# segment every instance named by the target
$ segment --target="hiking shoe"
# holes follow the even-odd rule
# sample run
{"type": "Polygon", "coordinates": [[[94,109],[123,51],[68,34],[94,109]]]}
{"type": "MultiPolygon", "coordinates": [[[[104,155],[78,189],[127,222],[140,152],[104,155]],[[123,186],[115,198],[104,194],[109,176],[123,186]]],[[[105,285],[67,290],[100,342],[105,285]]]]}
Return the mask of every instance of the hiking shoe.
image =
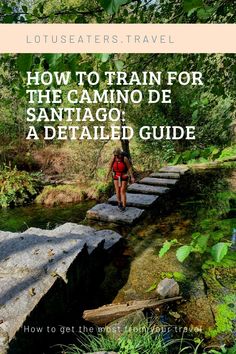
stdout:
{"type": "Polygon", "coordinates": [[[121,212],[125,212],[126,211],[126,207],[122,207],[121,210],[121,212]]]}
{"type": "Polygon", "coordinates": [[[123,208],[121,203],[119,204],[118,205],[118,210],[121,211],[122,211],[123,208]]]}

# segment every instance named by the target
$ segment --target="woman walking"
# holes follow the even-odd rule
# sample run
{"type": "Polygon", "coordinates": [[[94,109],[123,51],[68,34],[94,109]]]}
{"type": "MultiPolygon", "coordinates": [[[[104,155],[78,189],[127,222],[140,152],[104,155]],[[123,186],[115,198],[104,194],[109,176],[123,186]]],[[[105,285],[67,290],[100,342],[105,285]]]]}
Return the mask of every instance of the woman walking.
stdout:
{"type": "Polygon", "coordinates": [[[123,212],[126,210],[126,192],[129,175],[131,178],[131,183],[134,183],[135,181],[133,174],[131,165],[129,160],[124,154],[121,150],[120,148],[116,148],[113,152],[113,156],[109,164],[109,168],[108,172],[107,177],[108,178],[112,170],[112,174],[116,193],[118,205],[119,210],[123,212]]]}

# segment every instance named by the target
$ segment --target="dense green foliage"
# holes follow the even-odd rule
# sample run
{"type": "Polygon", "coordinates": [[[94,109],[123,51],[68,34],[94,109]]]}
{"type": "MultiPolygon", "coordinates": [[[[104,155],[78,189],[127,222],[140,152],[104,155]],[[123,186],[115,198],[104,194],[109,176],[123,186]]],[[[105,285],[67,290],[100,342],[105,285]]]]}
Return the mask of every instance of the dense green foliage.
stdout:
{"type": "MultiPolygon", "coordinates": [[[[192,182],[194,186],[193,199],[189,198],[182,205],[194,210],[196,213],[194,222],[189,232],[189,236],[184,243],[176,239],[166,240],[159,251],[159,257],[168,257],[168,252],[171,247],[175,249],[177,259],[188,267],[195,266],[198,274],[203,278],[207,291],[206,291],[208,298],[212,300],[215,318],[215,323],[214,327],[208,329],[204,334],[208,337],[223,337],[230,336],[234,328],[235,309],[233,304],[236,302],[235,293],[235,264],[236,260],[235,245],[235,241],[233,236],[235,225],[236,195],[226,181],[224,172],[219,173],[216,175],[210,174],[209,185],[205,176],[204,184],[199,183],[197,179],[192,182]]],[[[170,272],[165,274],[165,277],[173,278],[180,282],[187,284],[189,281],[182,276],[170,272]]],[[[153,291],[157,283],[151,285],[147,291],[153,291]]]]}
{"type": "Polygon", "coordinates": [[[39,187],[39,183],[38,179],[34,176],[32,176],[28,173],[23,171],[18,171],[16,168],[12,169],[5,167],[0,172],[0,207],[16,206],[24,204],[29,201],[36,196],[39,187]]]}
{"type": "Polygon", "coordinates": [[[205,163],[215,161],[217,162],[230,160],[234,158],[236,155],[236,146],[234,145],[222,149],[213,145],[214,146],[209,146],[204,149],[186,150],[184,152],[176,154],[175,158],[170,162],[173,164],[186,163],[190,164],[199,163],[205,163]]]}
{"type": "MultiPolygon", "coordinates": [[[[181,262],[183,262],[191,255],[196,255],[196,259],[200,260],[203,270],[205,270],[212,267],[225,265],[232,266],[235,259],[235,253],[231,249],[231,237],[235,219],[231,219],[227,216],[231,209],[233,209],[236,204],[236,194],[227,190],[227,183],[222,181],[216,181],[211,186],[207,186],[201,191],[202,195],[206,194],[207,202],[207,207],[205,203],[198,209],[198,216],[194,228],[195,232],[192,233],[190,243],[182,245],[177,249],[176,254],[177,259],[181,262]]],[[[163,257],[169,250],[173,246],[179,246],[179,242],[175,239],[173,240],[166,240],[159,252],[159,257],[163,257]]]]}

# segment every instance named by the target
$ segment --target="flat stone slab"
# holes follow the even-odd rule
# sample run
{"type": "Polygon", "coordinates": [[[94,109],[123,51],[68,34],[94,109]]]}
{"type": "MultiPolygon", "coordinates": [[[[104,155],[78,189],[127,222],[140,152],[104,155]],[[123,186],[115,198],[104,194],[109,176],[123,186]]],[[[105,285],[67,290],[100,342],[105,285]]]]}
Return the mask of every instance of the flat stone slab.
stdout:
{"type": "Polygon", "coordinates": [[[150,173],[150,177],[163,178],[175,179],[179,179],[180,178],[180,174],[178,173],[176,173],[172,172],[174,173],[168,172],[170,173],[166,172],[155,172],[151,174],[150,173]]]}
{"type": "Polygon", "coordinates": [[[174,186],[178,181],[178,179],[170,179],[158,178],[150,177],[146,177],[139,181],[139,183],[144,184],[152,185],[157,186],[174,186]]]}
{"type": "Polygon", "coordinates": [[[160,195],[164,194],[169,191],[169,188],[167,187],[162,187],[150,185],[144,184],[135,183],[131,185],[127,188],[128,192],[133,193],[149,194],[160,195]]]}
{"type": "Polygon", "coordinates": [[[187,173],[185,172],[189,171],[189,167],[185,165],[176,165],[174,166],[167,166],[163,167],[158,171],[161,172],[172,172],[182,174],[180,175],[187,173]]]}
{"type": "Polygon", "coordinates": [[[82,250],[87,247],[89,254],[100,245],[106,250],[118,242],[122,238],[119,234],[110,230],[105,230],[97,231],[89,226],[79,225],[72,223],[67,223],[53,230],[44,230],[36,228],[31,228],[22,233],[13,233],[0,231],[0,279],[1,283],[0,304],[0,353],[5,353],[7,344],[13,337],[42,298],[54,284],[58,276],[67,282],[67,271],[82,250]]]}
{"type": "MultiPolygon", "coordinates": [[[[127,206],[137,207],[140,208],[146,208],[151,206],[152,205],[157,201],[158,197],[157,195],[148,195],[142,194],[126,193],[127,201],[127,206]]],[[[116,195],[113,195],[108,201],[110,204],[117,205],[117,200],[116,195]]]]}
{"type": "Polygon", "coordinates": [[[139,209],[134,207],[127,207],[125,212],[121,212],[117,207],[110,204],[102,203],[104,204],[98,204],[88,211],[87,212],[87,218],[89,219],[93,219],[108,222],[127,224],[132,224],[140,218],[144,211],[143,209],[139,209]]]}

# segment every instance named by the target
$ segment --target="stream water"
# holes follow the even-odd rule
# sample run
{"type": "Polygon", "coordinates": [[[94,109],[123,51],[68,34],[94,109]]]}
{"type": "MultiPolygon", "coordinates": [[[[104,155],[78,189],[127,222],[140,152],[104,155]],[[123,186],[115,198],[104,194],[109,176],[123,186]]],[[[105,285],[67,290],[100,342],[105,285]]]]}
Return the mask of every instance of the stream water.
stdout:
{"type": "Polygon", "coordinates": [[[4,209],[0,209],[0,230],[7,231],[15,232],[20,231],[24,231],[30,227],[36,227],[44,229],[52,229],[66,222],[80,223],[84,220],[87,210],[91,208],[95,203],[94,201],[88,201],[75,204],[70,204],[51,207],[46,207],[42,205],[31,204],[25,207],[12,208],[4,209]]]}

